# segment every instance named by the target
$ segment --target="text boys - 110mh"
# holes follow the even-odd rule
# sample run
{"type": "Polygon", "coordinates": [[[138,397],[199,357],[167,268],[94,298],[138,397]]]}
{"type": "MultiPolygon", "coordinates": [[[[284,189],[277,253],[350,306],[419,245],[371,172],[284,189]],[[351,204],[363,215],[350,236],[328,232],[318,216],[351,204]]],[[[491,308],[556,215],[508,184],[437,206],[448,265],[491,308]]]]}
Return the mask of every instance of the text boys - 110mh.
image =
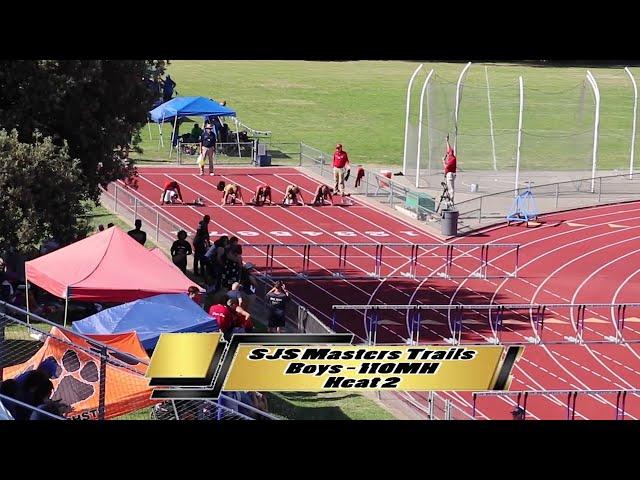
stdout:
{"type": "Polygon", "coordinates": [[[342,388],[366,388],[395,389],[401,381],[401,377],[348,378],[336,375],[344,373],[363,375],[432,375],[437,372],[442,362],[451,361],[468,361],[474,358],[477,351],[461,347],[439,350],[415,347],[398,350],[337,349],[327,348],[277,348],[273,352],[268,348],[256,348],[250,351],[248,356],[249,360],[310,360],[315,361],[338,360],[366,360],[354,366],[337,363],[327,364],[296,362],[289,362],[284,370],[285,375],[304,375],[318,376],[331,375],[324,384],[323,388],[331,389],[342,388]],[[373,360],[387,360],[377,363],[373,360]],[[405,362],[401,360],[415,360],[412,362],[405,362]]]}

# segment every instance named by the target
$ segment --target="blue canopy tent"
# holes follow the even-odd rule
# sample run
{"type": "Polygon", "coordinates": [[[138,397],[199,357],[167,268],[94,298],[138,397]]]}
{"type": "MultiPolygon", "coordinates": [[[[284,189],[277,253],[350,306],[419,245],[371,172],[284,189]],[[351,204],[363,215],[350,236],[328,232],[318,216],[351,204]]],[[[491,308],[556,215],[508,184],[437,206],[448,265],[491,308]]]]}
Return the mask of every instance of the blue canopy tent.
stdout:
{"type": "Polygon", "coordinates": [[[178,332],[209,332],[218,331],[218,326],[215,320],[185,294],[162,294],[127,303],[107,309],[84,319],[73,323],[72,328],[75,332],[86,334],[108,334],[135,331],[144,348],[149,349],[155,347],[161,333],[178,332]]]}
{"type": "Polygon", "coordinates": [[[160,138],[159,143],[164,146],[162,135],[161,124],[165,122],[173,122],[172,138],[175,134],[177,125],[178,118],[193,117],[228,116],[233,117],[236,121],[236,131],[237,141],[239,145],[239,138],[237,124],[236,111],[221,105],[214,100],[203,97],[176,97],[160,105],[149,112],[150,120],[158,124],[160,133],[160,138]]]}

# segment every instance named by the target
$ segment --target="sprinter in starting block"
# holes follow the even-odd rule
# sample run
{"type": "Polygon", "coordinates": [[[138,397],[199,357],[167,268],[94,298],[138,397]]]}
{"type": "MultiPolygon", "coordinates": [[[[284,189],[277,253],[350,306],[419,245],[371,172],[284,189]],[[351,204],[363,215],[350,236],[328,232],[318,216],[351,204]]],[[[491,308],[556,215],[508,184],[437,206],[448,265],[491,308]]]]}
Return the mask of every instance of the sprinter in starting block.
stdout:
{"type": "Polygon", "coordinates": [[[313,202],[313,206],[332,205],[333,203],[333,190],[329,187],[325,185],[321,184],[316,188],[315,195],[313,202]]]}
{"type": "Polygon", "coordinates": [[[300,187],[296,185],[292,184],[287,186],[285,192],[283,200],[282,205],[303,205],[305,204],[303,196],[300,187]]]}
{"type": "Polygon", "coordinates": [[[217,186],[217,190],[223,192],[222,201],[220,205],[235,204],[239,201],[242,205],[246,205],[245,204],[240,186],[236,184],[227,184],[223,181],[220,181],[217,186]]]}
{"type": "Polygon", "coordinates": [[[264,184],[259,186],[258,186],[251,201],[252,204],[256,206],[261,206],[268,202],[272,206],[271,189],[269,185],[264,184]]]}

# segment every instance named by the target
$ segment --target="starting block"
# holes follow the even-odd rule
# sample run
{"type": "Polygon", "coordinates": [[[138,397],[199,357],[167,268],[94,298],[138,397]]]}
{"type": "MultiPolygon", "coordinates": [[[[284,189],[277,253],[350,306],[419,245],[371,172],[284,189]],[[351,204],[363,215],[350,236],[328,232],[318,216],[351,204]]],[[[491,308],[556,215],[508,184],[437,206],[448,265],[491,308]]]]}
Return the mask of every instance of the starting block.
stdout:
{"type": "Polygon", "coordinates": [[[341,196],[343,195],[334,195],[332,198],[332,204],[335,206],[349,206],[353,205],[353,201],[349,195],[341,196]]]}

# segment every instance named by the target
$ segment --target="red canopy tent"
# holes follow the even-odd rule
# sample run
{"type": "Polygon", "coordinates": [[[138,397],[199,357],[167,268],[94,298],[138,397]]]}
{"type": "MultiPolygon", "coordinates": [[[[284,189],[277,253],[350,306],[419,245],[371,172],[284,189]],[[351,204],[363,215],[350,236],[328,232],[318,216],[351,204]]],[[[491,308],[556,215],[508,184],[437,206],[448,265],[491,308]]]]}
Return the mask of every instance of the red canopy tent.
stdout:
{"type": "Polygon", "coordinates": [[[178,269],[168,261],[149,251],[128,235],[117,227],[113,227],[26,263],[26,281],[39,286],[57,297],[65,299],[67,304],[69,300],[96,302],[125,302],[165,293],[185,293],[193,283],[178,269]]]}

